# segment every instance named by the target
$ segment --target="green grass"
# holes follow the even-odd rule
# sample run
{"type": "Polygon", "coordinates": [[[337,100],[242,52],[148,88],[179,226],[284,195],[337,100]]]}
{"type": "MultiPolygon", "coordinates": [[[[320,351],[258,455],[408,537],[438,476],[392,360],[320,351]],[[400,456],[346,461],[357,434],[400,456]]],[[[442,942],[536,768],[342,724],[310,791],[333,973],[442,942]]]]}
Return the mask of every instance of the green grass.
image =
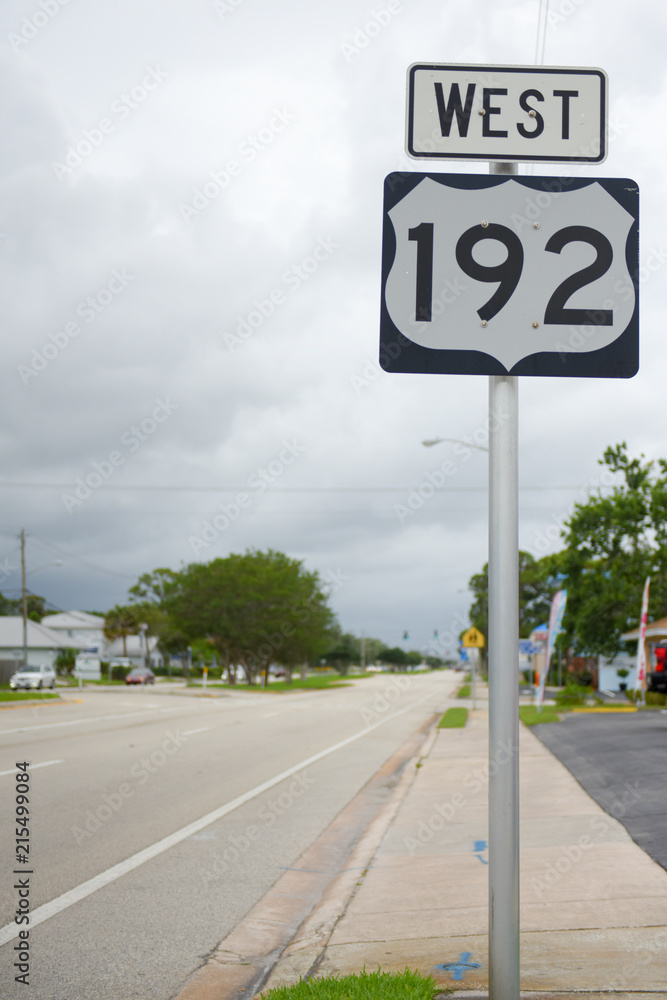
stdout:
{"type": "Polygon", "coordinates": [[[519,713],[520,719],[525,725],[530,726],[537,724],[555,722],[561,721],[559,713],[563,709],[558,709],[553,706],[544,706],[539,710],[535,705],[524,705],[519,707],[519,713]]]}
{"type": "Polygon", "coordinates": [[[452,707],[445,712],[439,724],[439,728],[462,728],[466,726],[468,712],[467,708],[461,707],[452,707]]]}
{"type": "Polygon", "coordinates": [[[459,689],[456,696],[458,698],[466,698],[470,697],[471,691],[470,684],[463,684],[459,689]]]}
{"type": "Polygon", "coordinates": [[[432,1000],[437,992],[443,992],[432,977],[424,977],[416,971],[412,973],[408,968],[401,974],[384,973],[379,969],[374,973],[363,972],[339,978],[327,979],[310,979],[289,987],[278,987],[260,995],[266,1000],[432,1000]]]}
{"type": "MultiPolygon", "coordinates": [[[[334,687],[349,686],[350,681],[373,675],[352,675],[345,677],[328,675],[310,677],[304,681],[296,675],[290,684],[284,680],[276,681],[271,681],[265,689],[259,683],[252,685],[238,683],[234,685],[207,680],[207,690],[214,687],[216,690],[281,692],[296,690],[320,690],[334,687]]],[[[202,684],[189,682],[188,687],[202,687],[202,684]]]]}
{"type": "Polygon", "coordinates": [[[0,687],[0,701],[5,701],[9,702],[39,699],[43,700],[59,698],[59,694],[52,692],[36,691],[13,691],[7,686],[0,687]]]}

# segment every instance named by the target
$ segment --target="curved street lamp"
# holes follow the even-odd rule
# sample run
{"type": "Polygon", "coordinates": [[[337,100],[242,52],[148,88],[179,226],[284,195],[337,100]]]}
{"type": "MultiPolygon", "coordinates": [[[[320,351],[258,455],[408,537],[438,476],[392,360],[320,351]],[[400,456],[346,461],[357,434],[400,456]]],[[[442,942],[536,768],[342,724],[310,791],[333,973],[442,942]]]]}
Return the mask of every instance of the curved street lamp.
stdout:
{"type": "Polygon", "coordinates": [[[437,438],[424,440],[421,442],[424,447],[431,447],[442,442],[458,443],[470,447],[487,452],[489,451],[488,447],[458,439],[454,439],[446,437],[441,438],[437,438]]]}

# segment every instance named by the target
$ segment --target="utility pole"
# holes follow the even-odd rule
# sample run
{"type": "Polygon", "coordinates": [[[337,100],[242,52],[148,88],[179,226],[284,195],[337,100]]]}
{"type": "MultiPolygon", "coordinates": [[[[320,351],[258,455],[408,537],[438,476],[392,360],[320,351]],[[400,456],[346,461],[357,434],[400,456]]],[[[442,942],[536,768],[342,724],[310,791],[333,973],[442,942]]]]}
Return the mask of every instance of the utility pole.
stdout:
{"type": "Polygon", "coordinates": [[[25,531],[23,528],[20,533],[21,553],[21,567],[22,589],[22,615],[23,637],[23,660],[25,666],[28,663],[27,642],[27,602],[26,581],[25,558],[25,531]]]}

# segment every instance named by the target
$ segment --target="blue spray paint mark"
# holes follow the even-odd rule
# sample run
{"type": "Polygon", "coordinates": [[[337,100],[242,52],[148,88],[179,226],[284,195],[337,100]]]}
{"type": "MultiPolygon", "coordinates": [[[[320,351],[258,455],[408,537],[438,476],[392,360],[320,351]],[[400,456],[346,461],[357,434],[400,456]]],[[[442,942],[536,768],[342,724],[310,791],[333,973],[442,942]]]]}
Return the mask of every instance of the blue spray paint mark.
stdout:
{"type": "Polygon", "coordinates": [[[471,954],[466,952],[460,954],[459,962],[447,963],[436,966],[437,969],[441,969],[445,971],[452,972],[452,976],[453,980],[458,981],[462,980],[466,971],[470,971],[481,967],[480,963],[470,962],[471,954]]]}
{"type": "Polygon", "coordinates": [[[488,849],[488,842],[485,840],[477,840],[474,844],[474,852],[475,854],[483,864],[488,864],[488,860],[482,857],[482,853],[488,849]]]}

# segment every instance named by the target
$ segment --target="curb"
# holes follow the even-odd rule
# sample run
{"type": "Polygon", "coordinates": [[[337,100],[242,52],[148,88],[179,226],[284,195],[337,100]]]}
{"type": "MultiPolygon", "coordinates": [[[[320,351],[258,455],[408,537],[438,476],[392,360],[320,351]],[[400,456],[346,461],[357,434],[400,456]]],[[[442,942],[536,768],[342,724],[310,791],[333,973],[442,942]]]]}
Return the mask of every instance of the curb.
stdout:
{"type": "Polygon", "coordinates": [[[319,837],[281,877],[228,936],[217,947],[203,967],[196,971],[175,1000],[238,1000],[255,996],[260,989],[268,989],[274,979],[297,981],[320,960],[333,929],[345,911],[373,857],[416,775],[415,762],[430,749],[438,733],[434,727],[441,715],[436,714],[404,743],[331,822],[319,837]],[[337,847],[351,837],[352,845],[337,862],[335,871],[326,870],[337,847]]]}
{"type": "MultiPolygon", "coordinates": [[[[277,986],[292,985],[315,973],[323,958],[325,950],[338,922],[342,918],[361,885],[363,879],[385,835],[416,776],[416,767],[407,766],[389,802],[370,825],[348,859],[348,868],[337,877],[326,891],[321,901],[304,921],[293,939],[284,950],[262,987],[267,990],[277,986]]],[[[415,765],[428,755],[438,735],[438,728],[434,728],[428,736],[420,753],[406,763],[415,765]]]]}

